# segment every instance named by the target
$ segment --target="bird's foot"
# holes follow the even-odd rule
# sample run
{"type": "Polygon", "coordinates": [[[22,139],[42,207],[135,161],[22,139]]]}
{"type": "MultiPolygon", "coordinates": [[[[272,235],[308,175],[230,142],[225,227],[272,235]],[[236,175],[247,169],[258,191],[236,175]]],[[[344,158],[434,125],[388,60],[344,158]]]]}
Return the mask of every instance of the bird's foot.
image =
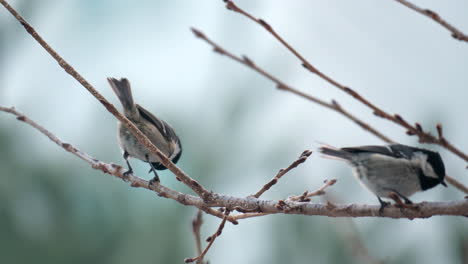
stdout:
{"type": "Polygon", "coordinates": [[[380,207],[379,210],[379,214],[382,215],[384,210],[384,208],[388,207],[390,204],[389,202],[383,202],[380,207]]]}
{"type": "Polygon", "coordinates": [[[123,179],[126,181],[130,180],[129,179],[129,175],[133,174],[133,170],[131,169],[128,170],[121,175],[123,175],[123,179]]]}
{"type": "Polygon", "coordinates": [[[379,210],[379,214],[382,215],[385,207],[388,207],[390,204],[390,202],[387,202],[383,201],[379,198],[380,205],[381,205],[379,210]]]}
{"type": "Polygon", "coordinates": [[[151,185],[152,185],[156,183],[160,183],[160,180],[158,176],[156,175],[154,178],[149,181],[148,186],[150,189],[151,185]]]}
{"type": "Polygon", "coordinates": [[[406,205],[411,205],[414,203],[406,197],[402,196],[403,199],[406,205]]]}
{"type": "Polygon", "coordinates": [[[412,209],[416,209],[419,207],[411,202],[408,198],[404,197],[403,196],[404,202],[403,204],[403,202],[398,194],[394,192],[391,192],[388,197],[395,201],[395,206],[401,208],[412,209]]]}

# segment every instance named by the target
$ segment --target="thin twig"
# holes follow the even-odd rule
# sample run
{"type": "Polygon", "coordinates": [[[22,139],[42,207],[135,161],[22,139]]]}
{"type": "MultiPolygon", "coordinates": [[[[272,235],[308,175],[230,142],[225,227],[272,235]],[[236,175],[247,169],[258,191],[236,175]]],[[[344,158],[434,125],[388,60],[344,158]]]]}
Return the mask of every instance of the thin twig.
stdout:
{"type": "Polygon", "coordinates": [[[280,169],[276,176],[266,184],[254,195],[252,195],[256,198],[259,198],[262,194],[268,190],[274,185],[277,183],[280,178],[291,170],[295,168],[299,165],[305,162],[307,159],[312,153],[313,152],[309,150],[305,150],[300,156],[299,158],[286,168],[284,169],[280,169]]]}
{"type": "Polygon", "coordinates": [[[203,33],[197,29],[191,27],[191,29],[195,36],[203,40],[207,43],[212,46],[214,51],[246,66],[257,72],[275,83],[278,89],[290,92],[306,99],[324,107],[330,109],[343,115],[354,122],[362,128],[368,131],[376,136],[381,139],[387,142],[392,142],[389,138],[378,131],[363,121],[354,116],[345,110],[338,102],[334,100],[330,103],[324,101],[315,97],[300,91],[288,85],[256,65],[252,60],[245,56],[241,58],[226,50],[214,42],[210,39],[203,33]]]}
{"type": "Polygon", "coordinates": [[[241,213],[243,214],[239,214],[232,217],[236,220],[251,218],[253,217],[257,217],[269,215],[269,213],[241,213]]]}
{"type": "Polygon", "coordinates": [[[394,0],[409,8],[431,19],[445,28],[450,32],[452,37],[458,40],[468,42],[468,35],[465,34],[442,18],[439,14],[431,10],[422,8],[417,6],[414,4],[404,0],[394,0]]]}
{"type": "Polygon", "coordinates": [[[49,45],[24,18],[19,15],[19,13],[4,0],[0,0],[0,2],[23,26],[30,35],[52,56],[65,71],[75,79],[95,97],[104,107],[122,123],[126,126],[137,139],[139,143],[143,144],[152,154],[156,155],[164,166],[174,173],[174,175],[201,197],[205,200],[209,200],[211,196],[211,192],[206,189],[179,168],[158,149],[134,124],[123,115],[109,102],[86,80],[49,45]]]}
{"type": "MultiPolygon", "coordinates": [[[[256,18],[244,10],[240,8],[232,1],[225,1],[227,9],[231,10],[244,16],[261,26],[272,35],[300,60],[302,64],[306,69],[315,74],[332,85],[346,93],[365,105],[373,111],[374,115],[388,120],[405,128],[407,135],[417,135],[420,143],[430,143],[439,145],[445,148],[461,158],[468,162],[468,155],[459,149],[443,137],[437,137],[428,132],[424,131],[419,124],[412,125],[405,120],[400,114],[389,114],[365,98],[354,90],[338,82],[322,72],[315,67],[287,42],[273,29],[274,28],[262,19],[256,18]]],[[[366,129],[375,135],[379,135],[379,132],[366,129]]],[[[389,139],[378,136],[385,141],[389,143],[389,139]]],[[[333,109],[331,107],[321,104],[322,106],[333,109]]],[[[360,126],[364,128],[361,124],[360,126]]]]}
{"type": "Polygon", "coordinates": [[[324,185],[315,191],[313,192],[305,191],[302,195],[298,196],[293,196],[288,198],[288,200],[294,201],[307,202],[311,202],[310,197],[324,195],[325,193],[325,189],[335,184],[337,180],[335,179],[331,179],[333,180],[326,180],[324,181],[324,185]]]}
{"type": "Polygon", "coordinates": [[[453,186],[459,190],[466,194],[468,194],[468,187],[467,187],[461,183],[461,182],[450,176],[446,175],[445,178],[446,181],[453,186]]]}
{"type": "Polygon", "coordinates": [[[461,233],[460,232],[458,239],[458,246],[457,244],[460,259],[460,263],[467,264],[468,262],[468,238],[464,235],[461,233]]]}
{"type": "MultiPolygon", "coordinates": [[[[198,210],[196,215],[192,221],[192,230],[195,241],[197,253],[197,255],[201,255],[202,253],[201,238],[201,234],[200,232],[201,226],[203,223],[202,215],[202,211],[200,210],[198,210]]],[[[203,258],[199,258],[196,263],[199,264],[203,264],[203,258]]]]}
{"type": "MultiPolygon", "coordinates": [[[[196,37],[202,39],[211,46],[216,53],[223,55],[239,63],[248,67],[262,75],[276,84],[278,88],[295,94],[329,109],[333,110],[342,114],[365,130],[369,132],[387,143],[395,143],[390,138],[384,135],[377,130],[343,109],[340,104],[334,100],[330,103],[328,103],[312,96],[295,89],[265,71],[254,63],[252,60],[245,56],[241,58],[228,51],[210,39],[203,33],[197,29],[191,28],[192,31],[196,37]]],[[[459,183],[453,186],[466,193],[467,193],[468,188],[464,186],[453,178],[449,176],[446,176],[448,182],[450,183],[454,182],[459,183]]],[[[443,138],[442,127],[439,123],[437,127],[440,139],[444,142],[447,141],[443,138]]]]}
{"type": "Polygon", "coordinates": [[[196,257],[192,258],[187,258],[183,261],[185,261],[185,263],[189,263],[200,260],[203,260],[204,257],[210,248],[213,244],[216,238],[220,236],[221,235],[225,225],[227,219],[230,213],[230,211],[229,210],[225,210],[225,216],[223,220],[221,222],[217,230],[212,236],[208,237],[207,241],[208,243],[207,247],[205,248],[201,254],[196,257]]]}

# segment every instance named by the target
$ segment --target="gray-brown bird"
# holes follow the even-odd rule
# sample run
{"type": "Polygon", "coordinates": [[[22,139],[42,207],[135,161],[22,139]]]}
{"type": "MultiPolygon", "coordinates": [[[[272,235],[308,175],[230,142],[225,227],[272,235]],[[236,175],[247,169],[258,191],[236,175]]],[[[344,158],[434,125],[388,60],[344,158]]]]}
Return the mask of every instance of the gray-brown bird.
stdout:
{"type": "MultiPolygon", "coordinates": [[[[134,103],[131,90],[130,82],[125,78],[118,79],[112,78],[107,78],[110,85],[120,101],[123,107],[124,115],[138,127],[162,153],[164,153],[173,163],[177,163],[182,153],[182,148],[180,140],[173,129],[169,124],[155,116],[141,106],[134,103]]],[[[151,167],[149,172],[153,171],[155,176],[150,182],[150,185],[155,182],[159,182],[159,178],[156,170],[165,170],[166,168],[160,161],[158,157],[152,154],[141,144],[137,140],[127,127],[118,121],[118,139],[120,147],[123,151],[123,156],[128,166],[128,171],[123,174],[133,173],[133,170],[128,160],[129,156],[149,163],[151,167]]]]}

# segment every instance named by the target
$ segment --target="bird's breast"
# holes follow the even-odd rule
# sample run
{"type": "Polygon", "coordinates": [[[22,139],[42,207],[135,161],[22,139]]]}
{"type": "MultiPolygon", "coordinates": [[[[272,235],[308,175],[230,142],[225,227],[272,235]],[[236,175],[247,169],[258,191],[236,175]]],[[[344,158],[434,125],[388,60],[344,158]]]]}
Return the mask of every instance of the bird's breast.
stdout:
{"type": "MultiPolygon", "coordinates": [[[[119,123],[118,133],[119,137],[119,142],[120,146],[123,150],[128,152],[130,156],[144,161],[155,162],[161,162],[157,156],[150,153],[145,146],[138,142],[136,138],[130,131],[127,127],[119,123]]],[[[169,156],[172,154],[171,149],[168,142],[164,138],[160,132],[153,126],[149,126],[143,123],[135,122],[133,123],[139,128],[142,133],[146,135],[151,142],[162,152],[167,156],[169,156]]]]}

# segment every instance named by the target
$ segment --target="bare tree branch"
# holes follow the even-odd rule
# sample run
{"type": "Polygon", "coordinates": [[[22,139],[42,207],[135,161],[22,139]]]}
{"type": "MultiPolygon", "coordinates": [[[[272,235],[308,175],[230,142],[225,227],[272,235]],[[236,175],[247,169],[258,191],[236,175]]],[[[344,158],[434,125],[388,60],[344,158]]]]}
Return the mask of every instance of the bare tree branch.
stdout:
{"type": "MultiPolygon", "coordinates": [[[[196,37],[203,40],[211,46],[216,53],[223,55],[257,72],[275,83],[279,89],[290,92],[316,103],[324,107],[338,112],[352,120],[362,128],[384,141],[388,143],[393,143],[392,140],[361,120],[345,111],[334,99],[330,104],[305,93],[298,91],[267,72],[255,64],[252,60],[245,56],[241,57],[235,55],[222,47],[210,39],[203,33],[197,29],[191,28],[192,31],[196,37]]],[[[468,194],[468,188],[455,179],[447,175],[446,178],[448,182],[458,189],[467,194],[468,194]]],[[[437,126],[439,137],[443,139],[442,127],[439,123],[437,126]]],[[[420,124],[416,125],[420,128],[420,124]]],[[[419,130],[423,130],[419,128],[419,130]]]]}
{"type": "Polygon", "coordinates": [[[404,0],[394,0],[409,8],[431,19],[445,28],[450,32],[452,33],[451,36],[456,39],[462,41],[468,42],[468,35],[465,34],[455,27],[450,24],[446,21],[437,13],[431,10],[419,7],[412,3],[404,0]]]}
{"type": "Polygon", "coordinates": [[[446,175],[445,178],[445,179],[448,183],[456,188],[466,194],[468,194],[468,187],[467,187],[459,181],[454,178],[450,176],[446,175]]]}
{"type": "Polygon", "coordinates": [[[293,196],[288,198],[288,200],[294,201],[307,202],[311,202],[310,197],[324,195],[325,193],[325,189],[335,184],[337,180],[335,179],[331,179],[333,180],[326,180],[324,181],[324,185],[317,190],[313,192],[305,191],[302,195],[298,196],[293,196]]]}
{"type": "Polygon", "coordinates": [[[243,214],[238,214],[235,216],[234,217],[235,220],[246,219],[248,218],[257,217],[269,215],[269,213],[241,213],[243,214]]]}
{"type": "MultiPolygon", "coordinates": [[[[197,254],[199,257],[202,253],[201,240],[201,226],[203,223],[202,211],[198,209],[197,213],[192,221],[192,230],[195,241],[197,254]]],[[[199,258],[196,263],[199,264],[203,264],[203,258],[199,258]]]]}
{"type": "Polygon", "coordinates": [[[230,211],[229,210],[225,210],[225,216],[221,222],[216,232],[211,236],[207,239],[208,244],[207,246],[199,256],[192,258],[187,258],[183,261],[185,261],[185,263],[190,263],[196,261],[202,261],[204,257],[210,248],[213,244],[217,237],[218,237],[222,234],[222,230],[223,230],[227,219],[230,213],[230,211]]]}
{"type": "Polygon", "coordinates": [[[253,197],[258,198],[265,192],[271,188],[271,187],[277,183],[280,178],[294,168],[306,161],[308,157],[313,153],[309,150],[305,150],[296,161],[295,161],[285,169],[280,169],[276,176],[270,181],[262,187],[262,189],[257,192],[253,197]]]}
{"type": "MultiPolygon", "coordinates": [[[[292,53],[299,59],[304,67],[321,78],[354,98],[372,110],[374,115],[388,120],[405,128],[407,135],[417,135],[420,143],[430,143],[440,145],[459,157],[468,162],[468,155],[459,149],[451,143],[444,137],[441,134],[437,137],[428,132],[424,131],[419,123],[412,125],[405,120],[400,114],[389,114],[365,98],[354,90],[338,82],[319,70],[314,66],[297,51],[276,32],[271,25],[270,25],[262,19],[256,18],[244,10],[240,8],[232,1],[225,1],[227,9],[231,10],[244,16],[261,26],[272,35],[292,53]]],[[[377,136],[386,142],[390,142],[391,140],[385,137],[377,136]]],[[[321,103],[322,106],[332,109],[334,109],[325,103],[321,103]]],[[[378,131],[372,132],[376,136],[380,134],[378,131]]],[[[439,123],[438,127],[443,128],[439,123]]],[[[275,78],[270,79],[274,81],[275,78]]],[[[372,130],[366,129],[371,132],[372,130]]],[[[361,124],[360,126],[364,128],[361,124]]]]}
{"type": "Polygon", "coordinates": [[[281,90],[290,92],[306,99],[326,108],[330,109],[339,113],[343,115],[354,122],[362,128],[370,132],[384,141],[391,142],[391,140],[387,137],[370,126],[363,121],[354,116],[342,108],[338,102],[334,100],[330,103],[326,102],[315,97],[300,91],[288,85],[259,67],[250,59],[246,56],[241,57],[237,56],[230,52],[224,49],[219,45],[214,42],[210,39],[203,33],[197,29],[191,27],[191,29],[195,36],[203,40],[213,47],[213,49],[217,54],[223,55],[248,67],[262,75],[268,79],[276,83],[277,88],[281,90]]]}
{"type": "Polygon", "coordinates": [[[55,51],[50,46],[35,30],[30,24],[26,22],[24,18],[19,15],[16,10],[11,7],[5,0],[0,0],[0,2],[23,26],[30,35],[52,56],[65,71],[75,79],[95,97],[106,109],[128,128],[137,139],[139,143],[143,144],[150,152],[158,157],[163,165],[175,174],[176,178],[180,179],[185,184],[201,197],[205,200],[209,200],[211,196],[211,192],[206,189],[179,168],[158,149],[134,124],[123,115],[109,102],[86,80],[68,63],[55,51]]]}
{"type": "Polygon", "coordinates": [[[258,213],[269,214],[285,214],[318,215],[333,217],[377,217],[400,218],[426,218],[438,215],[468,216],[468,197],[463,200],[444,202],[428,202],[414,203],[415,207],[411,209],[394,207],[387,207],[381,214],[379,213],[380,205],[350,204],[320,204],[308,202],[303,202],[275,200],[262,200],[251,196],[242,198],[215,193],[211,193],[212,199],[207,201],[199,197],[178,192],[162,185],[158,183],[149,186],[147,181],[132,174],[124,176],[125,169],[121,166],[102,162],[79,150],[70,144],[62,142],[60,139],[47,130],[13,108],[9,108],[0,106],[0,111],[10,113],[16,116],[18,120],[30,125],[35,128],[48,137],[59,146],[82,159],[89,164],[93,168],[114,176],[130,183],[131,187],[138,187],[154,191],[161,197],[171,199],[181,204],[188,206],[194,206],[207,213],[224,219],[226,216],[228,221],[236,224],[238,219],[260,216],[258,213]],[[217,207],[232,208],[238,211],[250,212],[236,216],[227,216],[221,212],[211,207],[217,207]]]}

